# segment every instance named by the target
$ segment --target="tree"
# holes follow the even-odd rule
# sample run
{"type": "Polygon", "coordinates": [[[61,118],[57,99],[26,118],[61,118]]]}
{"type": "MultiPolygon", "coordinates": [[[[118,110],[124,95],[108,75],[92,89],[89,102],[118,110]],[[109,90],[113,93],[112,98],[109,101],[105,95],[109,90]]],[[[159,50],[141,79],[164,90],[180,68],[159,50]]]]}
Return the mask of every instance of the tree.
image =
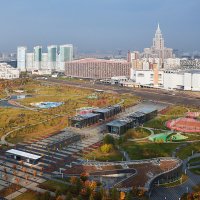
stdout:
{"type": "Polygon", "coordinates": [[[87,179],[88,181],[88,178],[89,174],[85,172],[83,172],[80,176],[80,178],[84,183],[87,179]]]}
{"type": "Polygon", "coordinates": [[[114,137],[110,135],[106,135],[103,140],[103,143],[106,144],[113,144],[114,146],[115,142],[114,137]]]}
{"type": "Polygon", "coordinates": [[[73,175],[70,179],[70,183],[72,184],[76,184],[78,180],[78,178],[74,176],[73,175]]]}
{"type": "Polygon", "coordinates": [[[94,200],[94,197],[92,193],[89,198],[89,200],[94,200]]]}
{"type": "Polygon", "coordinates": [[[35,170],[33,170],[33,176],[36,177],[37,175],[37,171],[35,170]]]}
{"type": "Polygon", "coordinates": [[[69,192],[68,192],[65,198],[65,200],[72,200],[72,194],[69,192]]]}
{"type": "Polygon", "coordinates": [[[119,200],[119,193],[115,187],[113,189],[112,187],[111,194],[111,199],[114,200],[119,200]]]}
{"type": "Polygon", "coordinates": [[[128,192],[125,198],[125,200],[131,200],[132,199],[131,194],[132,193],[128,192]]]}
{"type": "Polygon", "coordinates": [[[58,200],[63,200],[62,196],[60,195],[55,199],[58,200]]]}
{"type": "Polygon", "coordinates": [[[125,196],[126,196],[124,192],[120,192],[120,200],[125,200],[125,196]]]}

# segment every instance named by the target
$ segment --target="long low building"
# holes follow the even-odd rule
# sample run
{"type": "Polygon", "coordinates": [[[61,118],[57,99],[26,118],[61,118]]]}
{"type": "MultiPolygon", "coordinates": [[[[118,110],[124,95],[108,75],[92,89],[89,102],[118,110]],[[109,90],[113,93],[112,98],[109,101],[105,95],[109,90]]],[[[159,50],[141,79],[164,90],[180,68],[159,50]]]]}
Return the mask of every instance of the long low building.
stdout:
{"type": "Polygon", "coordinates": [[[116,76],[125,76],[130,77],[130,75],[131,63],[130,63],[125,60],[110,60],[100,59],[88,58],[84,58],[86,59],[75,60],[70,62],[66,62],[65,67],[65,75],[69,77],[88,78],[95,79],[99,79],[110,78],[116,76]]]}
{"type": "Polygon", "coordinates": [[[18,161],[22,161],[33,164],[37,164],[41,158],[41,156],[34,154],[30,153],[15,149],[9,149],[11,150],[7,150],[6,153],[7,157],[13,158],[14,159],[18,161]]]}
{"type": "Polygon", "coordinates": [[[134,128],[150,120],[156,116],[157,114],[157,110],[153,108],[142,108],[124,118],[116,120],[113,121],[106,124],[107,130],[110,133],[120,135],[126,133],[129,129],[134,128]]]}
{"type": "Polygon", "coordinates": [[[178,89],[196,91],[200,91],[200,70],[186,70],[182,71],[165,71],[164,74],[164,84],[163,84],[165,89],[178,89]]]}
{"type": "MultiPolygon", "coordinates": [[[[196,91],[200,91],[200,70],[157,70],[159,71],[153,70],[134,70],[132,67],[131,72],[131,74],[130,79],[133,80],[132,84],[133,86],[146,87],[156,87],[162,88],[168,90],[172,90],[176,89],[181,90],[196,91]]],[[[124,86],[127,83],[123,83],[124,86]]]]}
{"type": "Polygon", "coordinates": [[[88,113],[80,114],[79,114],[75,116],[70,118],[69,121],[70,126],[74,127],[81,128],[92,125],[100,121],[103,121],[108,119],[116,115],[121,112],[121,106],[117,104],[112,106],[102,108],[98,108],[98,109],[95,108],[88,113]]]}
{"type": "Polygon", "coordinates": [[[69,124],[73,127],[82,128],[88,126],[89,126],[98,122],[99,122],[100,116],[100,114],[90,113],[86,113],[88,114],[76,115],[76,116],[69,119],[69,124]]]}

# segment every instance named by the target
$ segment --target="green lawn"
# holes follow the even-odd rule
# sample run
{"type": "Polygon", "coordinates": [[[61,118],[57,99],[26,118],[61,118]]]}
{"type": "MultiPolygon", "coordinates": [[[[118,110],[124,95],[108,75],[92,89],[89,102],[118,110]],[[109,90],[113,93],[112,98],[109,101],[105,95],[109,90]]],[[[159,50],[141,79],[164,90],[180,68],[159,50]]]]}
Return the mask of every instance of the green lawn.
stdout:
{"type": "Polygon", "coordinates": [[[94,160],[95,157],[95,160],[100,161],[121,161],[123,157],[119,151],[115,149],[108,153],[102,153],[100,149],[97,149],[92,152],[84,156],[85,159],[94,160]]]}
{"type": "MultiPolygon", "coordinates": [[[[176,105],[178,106],[171,106],[165,113],[165,115],[179,116],[184,115],[187,111],[188,113],[188,111],[187,107],[183,106],[182,106],[176,105]]],[[[188,108],[190,109],[189,106],[188,108]]]]}
{"type": "Polygon", "coordinates": [[[38,200],[39,199],[38,195],[39,196],[36,192],[30,191],[28,191],[24,193],[13,199],[16,200],[38,200]]]}
{"type": "Polygon", "coordinates": [[[192,158],[191,161],[190,159],[188,163],[191,165],[193,165],[194,162],[200,162],[200,157],[195,157],[197,158],[192,158]]]}
{"type": "Polygon", "coordinates": [[[190,156],[191,156],[193,150],[193,153],[198,152],[200,152],[200,142],[195,142],[197,143],[188,144],[187,146],[182,149],[181,148],[179,152],[178,150],[177,156],[182,159],[184,159],[190,156]]]}
{"type": "Polygon", "coordinates": [[[195,169],[191,169],[189,170],[195,174],[200,175],[200,168],[193,168],[195,169]]]}
{"type": "Polygon", "coordinates": [[[169,183],[162,184],[159,186],[166,187],[174,187],[179,185],[182,184],[188,180],[188,176],[184,174],[183,174],[181,178],[173,182],[169,183]]]}
{"type": "Polygon", "coordinates": [[[147,137],[151,134],[149,130],[142,128],[138,128],[134,129],[130,129],[126,132],[124,136],[125,140],[128,139],[136,139],[143,138],[147,137]]]}
{"type": "Polygon", "coordinates": [[[45,182],[40,184],[39,187],[53,192],[60,191],[62,193],[66,193],[68,189],[68,185],[67,185],[63,183],[58,182],[53,180],[49,180],[45,182]]]}
{"type": "Polygon", "coordinates": [[[145,123],[144,124],[145,127],[148,127],[158,129],[162,129],[167,130],[169,129],[165,126],[165,122],[173,118],[170,116],[157,116],[157,117],[145,123]]]}
{"type": "Polygon", "coordinates": [[[173,151],[175,150],[178,145],[178,144],[159,143],[144,143],[128,142],[124,142],[126,143],[122,144],[122,148],[128,153],[131,159],[145,159],[157,157],[164,157],[171,156],[173,151]]]}

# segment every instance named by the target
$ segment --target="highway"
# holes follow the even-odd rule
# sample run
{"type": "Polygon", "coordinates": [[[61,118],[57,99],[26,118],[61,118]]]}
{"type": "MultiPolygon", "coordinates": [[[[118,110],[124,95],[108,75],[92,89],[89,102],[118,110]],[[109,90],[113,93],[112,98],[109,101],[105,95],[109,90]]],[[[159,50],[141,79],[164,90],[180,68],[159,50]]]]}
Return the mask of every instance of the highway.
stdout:
{"type": "Polygon", "coordinates": [[[191,96],[182,92],[176,91],[167,91],[158,89],[146,88],[130,88],[118,86],[114,86],[101,84],[97,83],[92,83],[88,81],[83,82],[79,82],[64,80],[62,80],[54,78],[50,78],[46,80],[42,80],[43,82],[47,82],[66,85],[79,87],[84,88],[95,89],[107,91],[111,91],[122,94],[125,93],[130,93],[137,96],[142,98],[143,100],[147,100],[161,102],[171,104],[180,104],[200,107],[200,98],[191,96]]]}

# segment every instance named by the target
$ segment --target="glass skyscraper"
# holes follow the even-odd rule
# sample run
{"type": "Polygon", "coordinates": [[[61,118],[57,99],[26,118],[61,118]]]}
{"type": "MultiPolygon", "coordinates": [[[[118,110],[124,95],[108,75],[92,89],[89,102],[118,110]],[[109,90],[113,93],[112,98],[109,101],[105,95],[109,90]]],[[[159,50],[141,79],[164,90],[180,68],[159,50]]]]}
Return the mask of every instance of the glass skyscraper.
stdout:
{"type": "Polygon", "coordinates": [[[26,71],[26,54],[27,48],[23,46],[19,47],[17,49],[17,68],[21,71],[26,71]]]}
{"type": "Polygon", "coordinates": [[[73,45],[69,44],[65,44],[67,45],[61,45],[60,48],[60,62],[68,62],[73,60],[73,45]]]}

